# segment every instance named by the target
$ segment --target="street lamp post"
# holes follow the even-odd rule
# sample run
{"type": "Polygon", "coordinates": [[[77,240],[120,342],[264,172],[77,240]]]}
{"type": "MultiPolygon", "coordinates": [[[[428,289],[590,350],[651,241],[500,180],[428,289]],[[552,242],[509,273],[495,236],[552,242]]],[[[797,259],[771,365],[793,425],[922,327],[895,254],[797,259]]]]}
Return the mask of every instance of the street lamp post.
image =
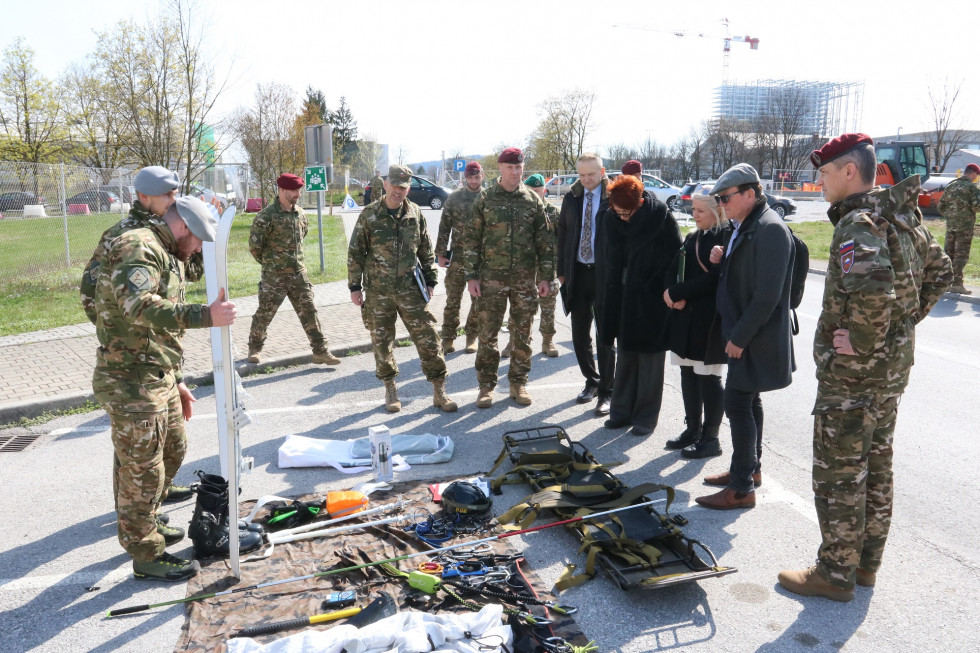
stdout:
{"type": "Polygon", "coordinates": [[[901,133],[902,127],[898,127],[897,134],[897,138],[896,140],[900,141],[901,139],[901,133]]]}

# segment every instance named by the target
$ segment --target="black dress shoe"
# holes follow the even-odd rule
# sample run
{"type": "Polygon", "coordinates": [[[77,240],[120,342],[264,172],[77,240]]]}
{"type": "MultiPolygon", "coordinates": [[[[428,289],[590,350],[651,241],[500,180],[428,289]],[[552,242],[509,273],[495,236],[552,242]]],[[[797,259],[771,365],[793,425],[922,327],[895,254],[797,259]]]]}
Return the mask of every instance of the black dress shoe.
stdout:
{"type": "Polygon", "coordinates": [[[697,443],[701,438],[701,430],[688,428],[681,435],[676,438],[668,440],[665,444],[665,447],[670,450],[684,449],[684,448],[697,443]]]}
{"type": "Polygon", "coordinates": [[[587,383],[581,393],[577,397],[577,403],[588,403],[597,396],[598,390],[598,386],[587,383]]]}
{"type": "Polygon", "coordinates": [[[604,421],[604,427],[608,429],[617,429],[625,427],[630,426],[630,420],[627,418],[610,418],[604,421]]]}
{"type": "Polygon", "coordinates": [[[628,434],[641,437],[649,436],[654,432],[654,427],[649,427],[638,425],[634,425],[628,434]]]}
{"type": "Polygon", "coordinates": [[[720,456],[722,452],[719,439],[706,440],[702,439],[696,443],[682,449],[681,456],[687,459],[697,459],[720,456]]]}
{"type": "Polygon", "coordinates": [[[610,412],[611,401],[611,397],[607,396],[599,395],[596,407],[594,411],[596,415],[601,416],[608,415],[610,412]]]}

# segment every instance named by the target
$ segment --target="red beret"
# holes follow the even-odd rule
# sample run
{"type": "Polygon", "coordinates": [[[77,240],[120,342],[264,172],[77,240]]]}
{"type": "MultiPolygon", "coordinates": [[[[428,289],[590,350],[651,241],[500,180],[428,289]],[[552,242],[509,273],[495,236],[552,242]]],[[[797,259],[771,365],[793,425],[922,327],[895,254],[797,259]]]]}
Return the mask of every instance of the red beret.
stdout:
{"type": "Polygon", "coordinates": [[[512,147],[502,151],[498,158],[498,163],[520,164],[524,162],[524,156],[522,150],[512,147]]]}
{"type": "Polygon", "coordinates": [[[304,187],[304,181],[296,175],[288,173],[282,173],[277,179],[276,183],[278,187],[287,190],[295,190],[304,187]]]}
{"type": "Polygon", "coordinates": [[[622,174],[627,175],[631,175],[638,174],[642,173],[642,165],[639,161],[635,160],[629,160],[623,165],[621,170],[622,174]]]}
{"type": "Polygon", "coordinates": [[[471,161],[465,165],[464,176],[475,176],[482,173],[482,167],[480,163],[476,161],[471,161]]]}
{"type": "Polygon", "coordinates": [[[842,156],[857,147],[864,144],[873,145],[874,141],[871,137],[863,133],[847,133],[829,141],[821,148],[812,152],[810,158],[814,166],[818,168],[842,156]]]}
{"type": "Polygon", "coordinates": [[[973,163],[969,163],[965,168],[965,172],[972,172],[980,174],[980,165],[973,163]]]}

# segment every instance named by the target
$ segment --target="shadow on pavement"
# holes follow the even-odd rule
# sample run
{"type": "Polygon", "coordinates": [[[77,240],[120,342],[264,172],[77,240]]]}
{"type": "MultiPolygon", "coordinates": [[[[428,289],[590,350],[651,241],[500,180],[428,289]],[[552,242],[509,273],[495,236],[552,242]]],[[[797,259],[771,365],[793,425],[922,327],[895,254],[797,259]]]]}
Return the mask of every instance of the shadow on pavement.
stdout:
{"type": "Polygon", "coordinates": [[[757,648],[755,653],[780,653],[793,650],[842,650],[864,622],[866,617],[873,592],[859,587],[855,599],[848,603],[837,603],[822,598],[802,597],[787,591],[777,584],[776,593],[800,601],[803,605],[803,609],[798,615],[795,622],[787,627],[778,638],[757,648]]]}

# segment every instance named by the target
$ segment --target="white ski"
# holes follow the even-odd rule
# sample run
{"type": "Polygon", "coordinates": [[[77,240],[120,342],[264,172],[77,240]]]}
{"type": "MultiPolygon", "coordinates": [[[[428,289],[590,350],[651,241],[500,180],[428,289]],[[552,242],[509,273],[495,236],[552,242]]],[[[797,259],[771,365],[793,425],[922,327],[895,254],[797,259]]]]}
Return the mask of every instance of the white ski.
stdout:
{"type": "MultiPolygon", "coordinates": [[[[234,359],[230,326],[210,328],[219,446],[219,456],[222,475],[228,480],[229,504],[229,541],[230,565],[235,578],[241,578],[239,554],[238,504],[241,471],[243,466],[238,430],[250,421],[239,401],[238,392],[239,378],[234,366],[234,359]]],[[[214,243],[203,243],[202,249],[205,267],[206,287],[209,305],[215,301],[221,288],[225,289],[226,301],[231,299],[228,293],[227,246],[236,209],[230,206],[220,218],[214,243]]]]}

